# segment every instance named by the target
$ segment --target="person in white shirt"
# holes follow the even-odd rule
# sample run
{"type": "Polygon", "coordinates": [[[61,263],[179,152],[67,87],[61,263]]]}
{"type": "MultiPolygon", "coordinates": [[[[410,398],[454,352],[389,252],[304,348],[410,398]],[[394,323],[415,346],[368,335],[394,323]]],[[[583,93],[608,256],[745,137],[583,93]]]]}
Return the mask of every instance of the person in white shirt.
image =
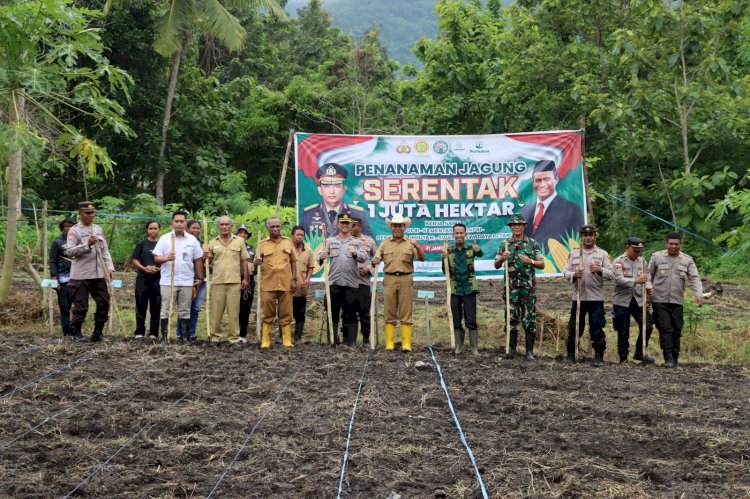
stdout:
{"type": "MultiPolygon", "coordinates": [[[[153,251],[155,262],[161,264],[161,276],[160,283],[162,302],[160,317],[160,327],[162,334],[162,342],[167,342],[170,299],[170,293],[174,292],[174,304],[183,331],[189,331],[190,323],[190,310],[192,299],[192,286],[203,282],[203,251],[199,242],[195,237],[185,231],[187,213],[181,209],[174,212],[172,216],[172,232],[162,235],[153,251]],[[171,289],[171,279],[174,271],[174,290],[171,289]],[[172,240],[174,236],[174,251],[172,251],[172,240]]],[[[187,338],[183,335],[183,343],[187,338]]]]}

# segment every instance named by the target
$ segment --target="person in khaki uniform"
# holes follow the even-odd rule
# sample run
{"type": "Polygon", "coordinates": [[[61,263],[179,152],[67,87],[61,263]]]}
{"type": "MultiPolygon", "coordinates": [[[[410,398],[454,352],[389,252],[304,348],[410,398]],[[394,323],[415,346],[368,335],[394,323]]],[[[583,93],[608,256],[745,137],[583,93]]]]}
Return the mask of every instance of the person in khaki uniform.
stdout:
{"type": "Polygon", "coordinates": [[[695,294],[695,300],[698,307],[702,306],[703,292],[702,284],[693,258],[686,254],[681,252],[681,235],[675,232],[670,232],[667,236],[667,249],[653,254],[649,262],[648,269],[652,285],[651,294],[655,321],[660,337],[660,345],[662,349],[665,363],[664,367],[672,368],[678,365],[681,335],[684,322],[683,315],[684,293],[688,281],[695,294]]]}
{"type": "Polygon", "coordinates": [[[266,223],[270,236],[260,242],[256,251],[254,264],[261,267],[261,281],[260,285],[262,309],[262,330],[261,349],[270,348],[270,335],[273,322],[278,310],[279,323],[281,330],[284,347],[293,347],[291,327],[292,317],[292,294],[296,290],[298,278],[296,265],[297,256],[291,239],[281,236],[281,223],[279,217],[270,217],[266,223]]]}
{"type": "Polygon", "coordinates": [[[386,223],[391,230],[392,236],[381,243],[372,262],[375,268],[382,261],[384,265],[384,309],[386,345],[386,350],[394,350],[395,329],[397,322],[401,321],[402,343],[402,351],[411,351],[413,295],[413,283],[414,259],[425,261],[425,253],[415,241],[404,237],[405,230],[410,226],[411,218],[395,215],[392,220],[386,219],[386,223]]]}
{"type": "Polygon", "coordinates": [[[297,260],[296,265],[297,286],[293,296],[293,312],[295,323],[294,341],[301,341],[304,328],[307,297],[310,281],[314,268],[314,258],[312,250],[304,242],[305,233],[303,226],[295,226],[292,230],[292,239],[297,260]]]}
{"type": "Polygon", "coordinates": [[[212,298],[211,317],[213,328],[209,339],[212,345],[218,346],[223,338],[222,329],[222,318],[226,310],[228,317],[228,341],[232,347],[241,347],[239,322],[240,292],[248,287],[249,279],[248,261],[249,256],[244,239],[231,233],[232,223],[230,217],[222,216],[218,220],[219,235],[206,243],[206,252],[209,264],[213,265],[211,288],[212,298]]]}

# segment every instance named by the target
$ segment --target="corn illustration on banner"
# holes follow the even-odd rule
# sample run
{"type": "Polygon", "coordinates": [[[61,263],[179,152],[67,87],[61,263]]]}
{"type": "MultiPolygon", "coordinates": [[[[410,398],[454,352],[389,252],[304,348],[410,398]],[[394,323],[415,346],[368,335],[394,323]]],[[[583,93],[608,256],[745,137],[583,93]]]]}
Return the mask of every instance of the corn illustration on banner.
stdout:
{"type": "Polygon", "coordinates": [[[504,239],[511,235],[507,222],[514,213],[521,213],[527,221],[526,234],[542,244],[546,267],[538,272],[539,277],[561,275],[571,249],[578,246],[577,228],[586,222],[581,132],[576,130],[466,136],[379,136],[297,133],[295,137],[295,158],[298,223],[305,228],[307,244],[316,252],[322,247],[324,230],[327,237],[337,233],[336,218],[343,211],[362,220],[362,232],[373,237],[378,244],[391,235],[385,221],[398,213],[412,220],[405,236],[417,241],[426,252],[427,261],[415,264],[415,278],[422,280],[443,279],[440,253],[445,239],[452,241],[452,226],[460,222],[467,226],[467,244],[478,243],[485,255],[475,262],[478,279],[502,276],[502,269],[494,270],[493,261],[504,239]]]}

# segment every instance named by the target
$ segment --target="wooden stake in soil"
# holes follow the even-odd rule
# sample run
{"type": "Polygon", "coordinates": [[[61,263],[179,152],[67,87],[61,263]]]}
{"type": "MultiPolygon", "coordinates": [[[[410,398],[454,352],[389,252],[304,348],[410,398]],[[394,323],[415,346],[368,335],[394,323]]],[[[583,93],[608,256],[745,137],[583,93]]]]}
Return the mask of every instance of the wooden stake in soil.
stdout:
{"type": "Polygon", "coordinates": [[[276,202],[275,209],[275,217],[279,216],[280,207],[283,190],[285,182],[285,178],[288,166],[289,159],[294,136],[294,129],[290,129],[289,134],[281,175],[280,180],[276,202]]]}
{"type": "Polygon", "coordinates": [[[102,267],[105,278],[108,288],[110,291],[110,299],[111,309],[113,309],[118,321],[123,337],[127,336],[119,311],[113,285],[104,259],[98,242],[94,245],[99,263],[102,267]]]}
{"type": "MultiPolygon", "coordinates": [[[[506,337],[505,349],[506,357],[509,353],[510,341],[510,303],[509,280],[509,259],[506,259],[504,263],[505,294],[506,310],[505,309],[506,337]]],[[[508,253],[508,241],[505,241],[504,246],[504,252],[508,253]]]]}
{"type": "MultiPolygon", "coordinates": [[[[646,364],[646,350],[647,346],[646,331],[647,307],[648,306],[647,301],[646,283],[644,282],[642,285],[642,322],[641,326],[642,346],[642,353],[643,363],[646,364]]],[[[642,275],[646,275],[646,268],[645,257],[642,261],[642,275]]]]}
{"type": "MultiPolygon", "coordinates": [[[[449,326],[450,339],[451,349],[455,350],[456,346],[455,334],[452,311],[451,304],[451,281],[449,263],[449,261],[447,256],[443,258],[443,265],[445,270],[446,290],[446,298],[447,314],[449,326]]],[[[447,253],[448,247],[448,239],[444,240],[443,250],[447,253]]]]}
{"type": "MultiPolygon", "coordinates": [[[[577,279],[577,289],[576,308],[574,316],[575,351],[574,356],[574,360],[578,360],[579,356],[579,341],[580,337],[578,329],[579,327],[579,318],[581,303],[581,290],[583,277],[577,279]]],[[[579,259],[578,270],[583,270],[583,253],[582,248],[579,248],[579,259]]]]}
{"type": "MultiPolygon", "coordinates": [[[[326,299],[326,309],[328,321],[328,340],[330,345],[334,345],[334,338],[332,317],[330,284],[328,279],[330,263],[327,255],[323,262],[324,270],[323,278],[325,283],[326,299]]],[[[323,243],[325,249],[326,233],[326,226],[324,223],[322,226],[323,243]]]]}
{"type": "MultiPolygon", "coordinates": [[[[42,214],[42,236],[41,245],[43,257],[43,279],[49,278],[49,258],[47,246],[48,237],[47,224],[47,209],[48,205],[46,199],[43,203],[42,214]]],[[[50,336],[54,335],[52,293],[48,287],[43,287],[43,296],[48,302],[49,313],[48,318],[49,322],[50,336]]]]}
{"type": "MultiPolygon", "coordinates": [[[[261,340],[262,320],[262,307],[261,290],[262,268],[262,263],[256,266],[257,275],[256,282],[256,294],[257,298],[256,309],[256,338],[259,344],[261,340]]],[[[261,233],[262,229],[259,229],[257,242],[255,250],[256,258],[258,255],[259,247],[261,240],[261,233]]]]}
{"type": "Polygon", "coordinates": [[[377,343],[377,287],[379,272],[379,265],[374,267],[374,275],[371,287],[371,305],[370,310],[371,314],[370,321],[370,349],[375,350],[377,343]]]}
{"type": "MultiPolygon", "coordinates": [[[[210,265],[208,261],[204,259],[204,286],[206,287],[205,300],[206,304],[204,313],[206,318],[206,332],[208,341],[211,341],[211,324],[210,301],[211,284],[210,277],[210,265]]],[[[208,247],[209,242],[207,218],[204,211],[202,219],[203,225],[204,244],[208,247]]]]}
{"type": "Polygon", "coordinates": [[[540,332],[539,341],[539,345],[538,349],[539,351],[539,355],[541,355],[543,350],[543,346],[544,328],[544,320],[545,319],[541,318],[540,323],[540,329],[539,327],[540,332]]]}
{"type": "MultiPolygon", "coordinates": [[[[175,260],[172,261],[171,275],[170,284],[170,295],[168,313],[168,330],[167,335],[169,340],[172,340],[175,333],[173,331],[173,317],[174,295],[175,267],[176,259],[176,255],[175,254],[175,260]]],[[[175,252],[175,236],[174,232],[171,236],[171,252],[174,256],[175,252]]],[[[166,337],[163,341],[167,341],[166,337]]]]}

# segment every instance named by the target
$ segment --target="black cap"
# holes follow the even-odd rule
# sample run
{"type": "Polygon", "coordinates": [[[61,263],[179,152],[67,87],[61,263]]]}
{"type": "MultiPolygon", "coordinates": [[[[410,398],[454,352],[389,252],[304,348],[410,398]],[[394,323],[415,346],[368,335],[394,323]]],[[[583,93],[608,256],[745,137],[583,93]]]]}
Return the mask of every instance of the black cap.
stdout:
{"type": "Polygon", "coordinates": [[[353,222],[348,212],[344,212],[344,213],[339,214],[337,218],[337,221],[341,223],[349,223],[353,222]]]}
{"type": "Polygon", "coordinates": [[[644,245],[643,240],[637,237],[629,237],[627,240],[627,245],[635,250],[639,251],[644,249],[644,245]]]}
{"type": "Polygon", "coordinates": [[[351,217],[351,223],[353,224],[357,224],[361,225],[362,223],[362,219],[357,217],[351,217]]]}
{"type": "Polygon", "coordinates": [[[557,175],[555,162],[550,160],[541,160],[536,163],[533,170],[534,173],[542,172],[546,172],[550,171],[555,173],[557,175]]]}
{"type": "Polygon", "coordinates": [[[597,232],[596,228],[594,224],[584,224],[586,225],[582,225],[579,229],[579,233],[582,234],[596,234],[597,232]]]}
{"type": "Polygon", "coordinates": [[[71,225],[72,226],[76,225],[77,221],[71,217],[67,217],[58,224],[59,228],[62,232],[63,228],[63,227],[66,223],[71,225]]]}
{"type": "Polygon", "coordinates": [[[96,211],[95,206],[91,201],[83,201],[78,203],[78,209],[79,211],[90,212],[94,212],[96,211]]]}
{"type": "Polygon", "coordinates": [[[341,165],[334,163],[328,163],[318,168],[318,169],[314,177],[319,185],[343,184],[345,179],[348,177],[348,173],[341,165]]]}

